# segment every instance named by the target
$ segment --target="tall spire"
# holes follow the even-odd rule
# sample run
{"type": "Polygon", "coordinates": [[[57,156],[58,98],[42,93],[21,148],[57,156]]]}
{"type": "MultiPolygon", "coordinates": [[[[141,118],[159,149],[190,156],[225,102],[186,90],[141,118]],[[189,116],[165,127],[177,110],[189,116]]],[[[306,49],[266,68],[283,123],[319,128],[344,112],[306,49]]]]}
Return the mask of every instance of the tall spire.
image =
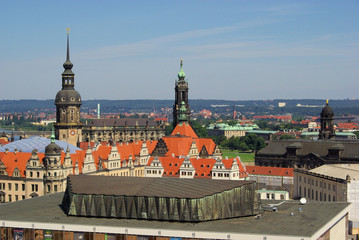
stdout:
{"type": "Polygon", "coordinates": [[[179,81],[180,80],[184,80],[185,76],[186,76],[183,70],[183,59],[181,58],[180,66],[180,70],[178,74],[179,81]]]}
{"type": "Polygon", "coordinates": [[[63,74],[73,74],[73,72],[71,70],[73,66],[72,61],[71,63],[70,58],[69,41],[69,34],[70,28],[66,28],[67,32],[67,51],[66,60],[64,64],[63,65],[63,66],[65,70],[63,74]]]}
{"type": "Polygon", "coordinates": [[[70,28],[66,28],[67,32],[67,60],[65,61],[70,61],[70,57],[69,46],[69,34],[70,28]]]}

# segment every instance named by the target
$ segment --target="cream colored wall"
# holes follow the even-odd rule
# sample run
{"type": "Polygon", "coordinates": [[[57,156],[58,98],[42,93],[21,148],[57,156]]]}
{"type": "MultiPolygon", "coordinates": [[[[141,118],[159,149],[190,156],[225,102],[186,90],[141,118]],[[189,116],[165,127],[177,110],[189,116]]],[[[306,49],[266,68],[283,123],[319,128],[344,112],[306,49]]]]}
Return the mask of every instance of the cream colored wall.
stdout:
{"type": "Polygon", "coordinates": [[[332,180],[314,176],[308,175],[302,173],[294,172],[295,190],[295,197],[304,197],[316,201],[347,201],[346,195],[342,194],[346,192],[346,183],[342,183],[332,180]],[[308,198],[308,188],[310,191],[310,195],[308,198]],[[304,189],[305,188],[306,192],[304,195],[304,189]],[[314,194],[312,195],[312,189],[314,194]],[[320,195],[322,196],[320,199],[320,195]],[[301,190],[301,195],[300,193],[301,190]]]}
{"type": "Polygon", "coordinates": [[[346,217],[344,217],[334,225],[330,230],[330,239],[333,240],[346,240],[347,233],[346,230],[346,217]]]}
{"type": "Polygon", "coordinates": [[[34,192],[38,194],[40,196],[44,195],[43,186],[43,182],[42,180],[34,179],[29,180],[28,178],[25,182],[25,178],[21,178],[17,179],[0,179],[1,188],[0,191],[2,191],[6,194],[5,197],[5,202],[10,202],[9,196],[11,196],[11,202],[18,200],[26,199],[31,198],[29,194],[33,193],[32,189],[32,185],[34,185],[34,192]],[[9,188],[9,184],[11,184],[11,191],[9,188]],[[23,190],[23,183],[25,187],[25,190],[23,190]],[[5,189],[3,188],[3,184],[5,184],[5,189]],[[37,186],[37,192],[36,189],[36,184],[37,186]],[[16,183],[17,185],[17,190],[16,187],[16,183]]]}

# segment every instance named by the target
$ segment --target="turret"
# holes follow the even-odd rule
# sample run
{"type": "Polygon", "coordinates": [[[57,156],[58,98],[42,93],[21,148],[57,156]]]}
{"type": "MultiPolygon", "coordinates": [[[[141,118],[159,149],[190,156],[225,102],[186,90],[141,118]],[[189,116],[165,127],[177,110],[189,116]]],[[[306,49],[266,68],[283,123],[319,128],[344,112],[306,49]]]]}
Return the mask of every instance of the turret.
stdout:
{"type": "Polygon", "coordinates": [[[186,75],[183,70],[183,62],[181,58],[180,66],[180,70],[178,74],[178,80],[176,80],[175,85],[175,102],[173,108],[173,120],[174,118],[173,125],[175,126],[180,122],[186,121],[189,122],[190,118],[190,107],[188,103],[188,81],[185,80],[186,75]],[[180,110],[182,106],[182,113],[180,110]],[[181,114],[181,118],[180,120],[180,116],[181,114]]]}

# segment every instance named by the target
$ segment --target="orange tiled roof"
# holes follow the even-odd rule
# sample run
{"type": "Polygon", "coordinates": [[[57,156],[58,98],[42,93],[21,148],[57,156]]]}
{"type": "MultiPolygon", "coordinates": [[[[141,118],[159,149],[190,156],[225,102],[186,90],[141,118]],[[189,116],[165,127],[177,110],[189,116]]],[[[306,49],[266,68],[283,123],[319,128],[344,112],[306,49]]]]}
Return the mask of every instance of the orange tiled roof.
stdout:
{"type": "Polygon", "coordinates": [[[177,135],[181,135],[190,137],[194,138],[198,138],[198,137],[192,128],[188,123],[179,123],[174,129],[171,134],[172,136],[177,135]]]}
{"type": "Polygon", "coordinates": [[[194,139],[194,142],[195,140],[199,153],[202,149],[204,145],[205,146],[207,150],[208,154],[212,155],[216,146],[215,142],[210,138],[197,138],[199,139],[194,139]]]}
{"type": "Polygon", "coordinates": [[[179,170],[184,160],[184,158],[170,157],[160,157],[159,159],[164,169],[163,176],[170,177],[179,177],[179,170]]]}
{"type": "Polygon", "coordinates": [[[216,162],[216,160],[214,159],[190,158],[190,160],[195,170],[195,173],[194,178],[211,178],[211,171],[213,167],[216,162]]]}
{"type": "Polygon", "coordinates": [[[293,177],[293,168],[289,168],[271,167],[253,166],[246,166],[246,167],[248,174],[255,175],[265,175],[280,176],[284,176],[293,177]]]}
{"type": "Polygon", "coordinates": [[[184,156],[188,155],[193,139],[192,137],[182,136],[170,136],[168,137],[163,137],[163,139],[165,142],[169,151],[166,154],[166,156],[172,156],[173,153],[176,156],[184,156]]]}
{"type": "Polygon", "coordinates": [[[0,139],[0,145],[5,145],[9,143],[11,142],[9,141],[7,141],[3,139],[0,139]]]}
{"type": "Polygon", "coordinates": [[[0,158],[4,164],[5,165],[8,176],[12,176],[13,172],[16,167],[18,168],[22,177],[25,177],[26,164],[29,159],[30,159],[31,153],[20,152],[14,153],[15,152],[10,152],[4,153],[6,152],[0,152],[0,158]]]}
{"type": "Polygon", "coordinates": [[[238,157],[235,158],[226,159],[222,159],[222,161],[226,169],[228,169],[232,168],[233,162],[234,159],[236,159],[237,164],[238,164],[240,176],[241,178],[248,177],[248,174],[247,169],[242,163],[238,157]]]}
{"type": "Polygon", "coordinates": [[[356,123],[337,123],[337,127],[338,125],[337,129],[359,129],[359,125],[356,123]]]}

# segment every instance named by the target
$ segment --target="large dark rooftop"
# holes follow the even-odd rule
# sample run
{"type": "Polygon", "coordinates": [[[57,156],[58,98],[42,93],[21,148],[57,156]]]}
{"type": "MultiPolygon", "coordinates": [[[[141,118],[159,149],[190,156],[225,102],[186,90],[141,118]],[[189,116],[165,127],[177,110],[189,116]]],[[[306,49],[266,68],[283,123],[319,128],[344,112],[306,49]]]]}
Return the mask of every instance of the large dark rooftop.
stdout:
{"type": "Polygon", "coordinates": [[[84,194],[88,195],[93,194],[99,195],[126,196],[166,197],[177,198],[200,198],[253,183],[255,181],[242,181],[220,180],[198,179],[162,178],[125,177],[106,176],[74,175],[70,175],[68,179],[68,185],[70,188],[70,192],[76,194],[84,194]]]}
{"type": "Polygon", "coordinates": [[[176,234],[187,235],[190,239],[192,236],[215,239],[263,239],[263,236],[278,236],[283,236],[279,239],[317,239],[321,229],[326,229],[339,220],[348,209],[349,203],[327,202],[310,202],[305,205],[300,205],[298,201],[288,201],[278,206],[278,212],[264,212],[259,220],[253,216],[194,223],[190,223],[147,220],[104,218],[91,218],[71,216],[67,216],[60,207],[63,197],[63,193],[56,194],[10,203],[0,205],[0,221],[4,226],[17,227],[25,227],[39,229],[45,229],[71,231],[88,231],[107,232],[133,234],[171,236],[176,236],[176,234]],[[298,211],[300,207],[302,211],[298,211]],[[289,214],[293,211],[293,215],[289,214]]]}

